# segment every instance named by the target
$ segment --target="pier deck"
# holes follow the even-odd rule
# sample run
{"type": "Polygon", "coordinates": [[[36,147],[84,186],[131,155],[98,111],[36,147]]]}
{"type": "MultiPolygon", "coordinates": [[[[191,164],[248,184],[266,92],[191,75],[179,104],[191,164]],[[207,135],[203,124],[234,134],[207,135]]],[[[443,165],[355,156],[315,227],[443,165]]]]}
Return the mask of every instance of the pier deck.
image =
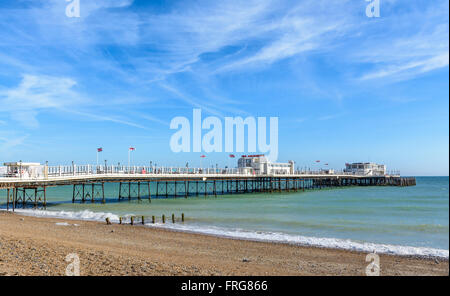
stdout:
{"type": "Polygon", "coordinates": [[[145,169],[139,170],[129,170],[125,172],[118,172],[113,167],[109,172],[106,168],[100,173],[96,173],[90,168],[83,170],[68,170],[64,169],[52,170],[45,168],[45,174],[27,178],[14,176],[8,176],[0,177],[0,189],[5,189],[7,197],[6,207],[14,210],[18,205],[25,207],[30,204],[35,208],[39,207],[46,208],[47,203],[46,188],[56,186],[73,186],[72,202],[99,202],[106,203],[104,183],[119,183],[119,193],[118,200],[147,199],[151,202],[152,197],[185,197],[202,195],[206,196],[210,195],[214,196],[228,194],[267,192],[283,192],[300,191],[333,187],[356,186],[412,186],[416,184],[415,177],[403,177],[396,175],[373,176],[357,175],[342,173],[329,174],[309,172],[297,172],[293,174],[270,174],[264,175],[242,174],[235,170],[227,169],[198,170],[188,169],[184,171],[180,169],[168,173],[163,170],[153,170],[148,173],[145,169]]]}

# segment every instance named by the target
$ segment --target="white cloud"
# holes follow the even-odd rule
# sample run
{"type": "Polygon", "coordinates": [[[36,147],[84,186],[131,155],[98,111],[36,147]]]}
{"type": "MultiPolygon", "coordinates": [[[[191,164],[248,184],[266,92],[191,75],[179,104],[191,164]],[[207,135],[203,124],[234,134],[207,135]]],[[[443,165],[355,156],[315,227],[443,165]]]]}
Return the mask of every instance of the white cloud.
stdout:
{"type": "MultiPolygon", "coordinates": [[[[449,63],[449,39],[448,16],[448,1],[439,1],[424,11],[416,11],[412,9],[413,12],[392,16],[386,20],[384,24],[380,23],[381,28],[386,31],[382,34],[375,35],[376,38],[366,39],[362,46],[353,55],[357,62],[365,63],[371,65],[372,69],[362,74],[360,80],[380,79],[384,78],[396,81],[410,79],[422,74],[441,68],[448,67],[449,63]]],[[[377,27],[374,24],[372,28],[377,27]]]]}
{"type": "Polygon", "coordinates": [[[449,65],[449,56],[448,52],[441,54],[424,59],[408,62],[410,61],[406,61],[402,64],[390,65],[386,66],[384,69],[369,73],[364,75],[361,79],[364,80],[375,79],[395,76],[396,79],[404,79],[437,69],[445,67],[449,65]]]}
{"type": "Polygon", "coordinates": [[[70,78],[60,77],[30,75],[26,74],[23,77],[18,87],[7,90],[0,93],[0,96],[4,97],[2,100],[2,110],[5,111],[11,110],[18,111],[26,111],[38,109],[52,108],[56,108],[72,104],[76,104],[80,99],[76,93],[72,89],[76,84],[76,82],[70,78]]]}
{"type": "Polygon", "coordinates": [[[39,112],[51,110],[61,112],[71,113],[95,120],[102,121],[108,121],[139,128],[146,128],[143,126],[132,122],[126,119],[117,116],[105,115],[98,113],[93,113],[82,111],[83,107],[96,105],[97,103],[87,99],[74,89],[77,83],[71,78],[40,75],[33,75],[25,74],[18,86],[6,90],[0,91],[0,113],[9,113],[12,120],[16,121],[28,128],[36,128],[40,125],[37,119],[39,112]]]}
{"type": "Polygon", "coordinates": [[[23,145],[24,141],[30,136],[28,135],[19,136],[9,135],[7,136],[0,136],[0,151],[3,157],[9,157],[12,153],[12,148],[23,145]]]}

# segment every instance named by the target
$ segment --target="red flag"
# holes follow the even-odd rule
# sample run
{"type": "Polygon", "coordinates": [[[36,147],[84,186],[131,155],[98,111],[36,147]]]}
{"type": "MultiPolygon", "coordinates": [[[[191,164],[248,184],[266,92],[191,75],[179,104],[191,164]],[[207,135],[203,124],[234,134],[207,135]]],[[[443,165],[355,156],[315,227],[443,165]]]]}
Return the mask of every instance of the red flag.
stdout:
{"type": "Polygon", "coordinates": [[[316,163],[319,163],[320,161],[321,160],[316,160],[316,163]]]}
{"type": "Polygon", "coordinates": [[[134,151],[136,149],[134,147],[130,147],[129,149],[130,151],[134,151]]]}
{"type": "Polygon", "coordinates": [[[98,148],[97,149],[98,152],[102,152],[104,150],[101,148],[102,147],[98,148]]]}
{"type": "Polygon", "coordinates": [[[203,158],[207,157],[204,155],[199,156],[202,158],[203,158]]]}
{"type": "Polygon", "coordinates": [[[235,158],[235,155],[234,154],[230,154],[229,157],[231,158],[235,158]]]}

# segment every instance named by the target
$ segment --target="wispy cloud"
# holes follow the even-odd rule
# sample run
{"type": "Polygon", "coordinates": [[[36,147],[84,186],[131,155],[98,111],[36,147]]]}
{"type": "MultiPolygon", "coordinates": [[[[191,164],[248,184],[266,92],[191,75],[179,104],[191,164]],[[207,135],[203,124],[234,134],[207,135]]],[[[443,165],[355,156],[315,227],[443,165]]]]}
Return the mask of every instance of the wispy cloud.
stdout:
{"type": "MultiPolygon", "coordinates": [[[[0,111],[27,128],[39,128],[39,117],[43,111],[54,110],[80,115],[84,119],[113,122],[139,128],[145,128],[141,122],[135,123],[135,116],[156,124],[168,124],[163,119],[146,114],[153,106],[176,99],[178,107],[196,107],[222,117],[225,113],[250,114],[259,98],[248,98],[248,91],[238,95],[234,90],[233,80],[238,74],[246,80],[247,75],[270,74],[259,78],[263,85],[271,83],[272,76],[281,79],[296,71],[295,79],[291,77],[291,85],[307,85],[307,92],[326,99],[344,98],[349,89],[345,83],[364,82],[375,79],[393,81],[411,79],[428,72],[448,67],[448,1],[383,1],[382,16],[379,20],[366,18],[364,12],[366,3],[347,0],[331,0],[275,1],[271,0],[174,2],[167,9],[156,9],[131,0],[111,1],[81,1],[81,18],[66,18],[65,12],[66,1],[52,0],[43,2],[31,1],[25,6],[11,4],[0,13],[0,79],[7,82],[0,86],[0,111]],[[282,62],[286,64],[283,68],[274,70],[282,62]],[[89,107],[95,107],[96,112],[89,111],[89,107]]],[[[280,90],[273,90],[275,101],[280,90]]]]}
{"type": "Polygon", "coordinates": [[[8,89],[0,91],[0,113],[8,113],[11,119],[18,122],[28,128],[36,128],[40,125],[37,119],[38,112],[53,110],[70,113],[101,121],[108,121],[140,128],[145,128],[144,126],[131,122],[127,120],[95,113],[84,112],[77,109],[94,104],[91,100],[87,99],[76,91],[74,89],[77,83],[73,79],[64,77],[38,76],[25,74],[18,86],[8,89]]]}
{"type": "Polygon", "coordinates": [[[209,107],[205,104],[202,104],[198,102],[193,98],[190,96],[185,94],[176,88],[170,85],[163,83],[158,84],[163,88],[167,90],[176,96],[176,98],[181,99],[182,101],[187,103],[193,107],[198,108],[200,108],[214,115],[221,116],[223,116],[223,114],[217,110],[214,109],[209,107]]]}
{"type": "Polygon", "coordinates": [[[437,1],[432,5],[424,10],[420,10],[411,3],[413,7],[409,13],[389,16],[384,24],[379,24],[386,32],[382,35],[376,35],[371,40],[365,41],[359,51],[355,54],[356,60],[371,65],[373,69],[361,75],[361,80],[378,79],[387,78],[394,81],[410,79],[422,74],[441,68],[448,67],[449,63],[449,52],[448,1],[437,1]]]}
{"type": "Polygon", "coordinates": [[[8,137],[0,136],[0,151],[2,154],[2,156],[7,156],[11,154],[12,150],[12,148],[19,146],[21,146],[24,142],[29,136],[30,135],[17,136],[9,135],[8,137]]]}
{"type": "Polygon", "coordinates": [[[345,115],[344,113],[339,113],[337,114],[333,114],[321,116],[316,120],[322,121],[325,121],[335,119],[341,117],[345,115]]]}
{"type": "Polygon", "coordinates": [[[12,119],[19,122],[25,126],[30,128],[34,128],[38,127],[38,122],[36,116],[40,110],[49,109],[57,109],[68,106],[77,104],[81,99],[71,88],[77,83],[69,78],[45,76],[37,76],[25,74],[19,85],[10,89],[0,91],[0,101],[1,107],[0,112],[9,112],[12,119]]]}

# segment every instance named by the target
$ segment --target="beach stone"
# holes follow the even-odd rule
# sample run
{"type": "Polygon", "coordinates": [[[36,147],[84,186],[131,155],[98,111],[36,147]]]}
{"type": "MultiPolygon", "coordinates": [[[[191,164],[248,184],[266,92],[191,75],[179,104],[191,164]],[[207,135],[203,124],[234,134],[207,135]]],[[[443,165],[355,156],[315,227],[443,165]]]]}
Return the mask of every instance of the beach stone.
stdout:
{"type": "Polygon", "coordinates": [[[250,262],[250,260],[246,258],[244,258],[243,257],[242,262],[250,262]]]}

